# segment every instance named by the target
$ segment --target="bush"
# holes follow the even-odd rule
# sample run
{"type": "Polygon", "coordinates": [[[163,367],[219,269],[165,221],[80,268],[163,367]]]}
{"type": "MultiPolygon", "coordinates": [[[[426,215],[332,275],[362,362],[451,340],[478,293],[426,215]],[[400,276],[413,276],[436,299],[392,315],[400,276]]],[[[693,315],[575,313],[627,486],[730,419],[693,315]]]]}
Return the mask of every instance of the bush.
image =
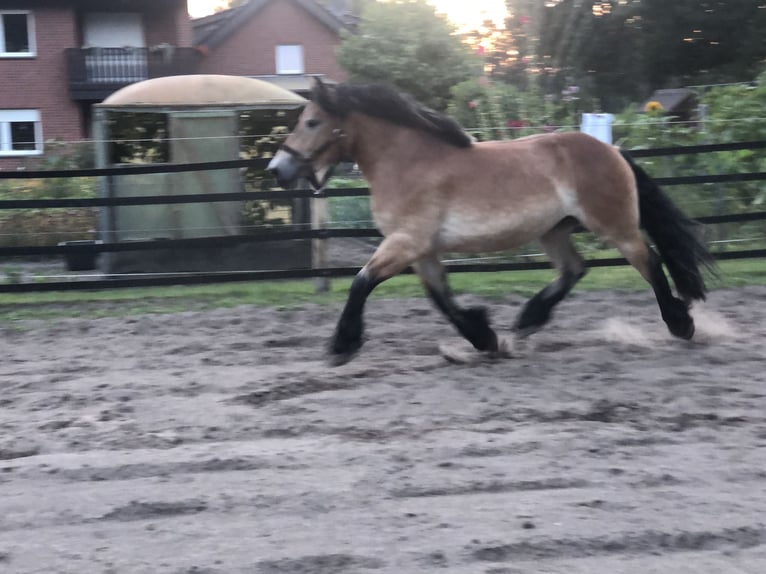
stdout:
{"type": "MultiPolygon", "coordinates": [[[[27,246],[49,246],[65,241],[95,238],[97,226],[98,210],[91,208],[72,209],[16,209],[0,211],[0,246],[6,247],[27,246]]],[[[92,198],[96,196],[96,178],[51,178],[47,179],[13,179],[0,181],[0,200],[40,199],[92,198]]],[[[93,167],[92,145],[70,146],[54,142],[46,142],[46,156],[26,165],[30,169],[49,170],[72,169],[93,167]]]]}
{"type": "MultiPolygon", "coordinates": [[[[706,108],[705,117],[693,123],[683,123],[659,111],[642,114],[631,108],[618,116],[614,125],[615,142],[624,148],[635,149],[762,140],[766,138],[766,122],[763,112],[766,107],[766,74],[762,74],[753,85],[736,85],[716,87],[701,94],[701,102],[706,108]]],[[[693,217],[762,211],[766,200],[766,183],[762,181],[667,187],[667,191],[678,205],[693,217]]],[[[742,150],[641,159],[641,163],[653,177],[667,177],[709,174],[766,172],[766,155],[763,150],[742,150]]],[[[717,240],[716,249],[741,249],[763,247],[766,230],[766,221],[755,221],[750,223],[714,225],[707,229],[709,237],[717,240]]]]}
{"type": "Polygon", "coordinates": [[[38,209],[10,210],[0,213],[0,228],[4,229],[0,237],[0,246],[5,247],[32,246],[47,246],[56,245],[60,242],[96,238],[98,210],[92,208],[84,209],[38,209]]]}
{"type": "MultiPolygon", "coordinates": [[[[366,228],[375,226],[371,214],[369,196],[352,196],[350,197],[337,197],[329,198],[328,203],[329,217],[331,226],[337,228],[366,228]]],[[[366,181],[358,177],[333,177],[329,183],[328,188],[360,188],[367,187],[366,181]]]]}

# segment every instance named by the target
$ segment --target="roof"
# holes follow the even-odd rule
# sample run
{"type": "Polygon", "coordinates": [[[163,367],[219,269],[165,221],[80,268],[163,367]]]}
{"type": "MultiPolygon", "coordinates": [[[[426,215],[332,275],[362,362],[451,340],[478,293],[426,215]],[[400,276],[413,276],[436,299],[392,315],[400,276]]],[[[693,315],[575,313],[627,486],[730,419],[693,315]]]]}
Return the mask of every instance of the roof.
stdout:
{"type": "Polygon", "coordinates": [[[180,106],[207,107],[212,106],[242,107],[246,106],[273,107],[300,107],[307,101],[295,93],[265,81],[238,76],[216,75],[184,75],[161,77],[147,80],[129,85],[114,93],[101,103],[98,107],[157,107],[180,106]]]}
{"type": "Polygon", "coordinates": [[[687,103],[687,100],[695,97],[694,92],[688,89],[682,88],[678,89],[666,89],[656,90],[645,103],[655,101],[661,104],[662,108],[667,111],[670,112],[677,110],[682,104],[687,103]]]}
{"type": "MultiPolygon", "coordinates": [[[[228,38],[241,26],[269,3],[275,0],[251,0],[236,7],[201,18],[192,21],[194,36],[194,45],[215,48],[221,44],[228,38]]],[[[341,18],[314,0],[291,0],[337,34],[348,27],[341,18]]]]}
{"type": "Polygon", "coordinates": [[[250,76],[256,79],[266,81],[293,92],[310,92],[314,84],[313,80],[318,77],[321,78],[323,83],[331,85],[338,83],[321,74],[281,74],[279,75],[266,75],[250,76]]]}

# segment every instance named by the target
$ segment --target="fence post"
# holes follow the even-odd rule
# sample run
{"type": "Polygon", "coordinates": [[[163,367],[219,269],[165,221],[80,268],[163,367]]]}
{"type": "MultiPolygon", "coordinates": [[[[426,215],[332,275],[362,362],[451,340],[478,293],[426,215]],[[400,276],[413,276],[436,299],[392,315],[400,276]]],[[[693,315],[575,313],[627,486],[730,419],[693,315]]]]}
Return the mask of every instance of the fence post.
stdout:
{"type": "MultiPolygon", "coordinates": [[[[311,230],[317,230],[326,229],[329,221],[328,198],[314,195],[311,199],[311,230]]],[[[323,238],[312,239],[312,269],[319,269],[327,267],[328,261],[328,250],[327,239],[323,238]]],[[[315,290],[318,294],[330,291],[330,279],[327,277],[317,277],[314,280],[315,290]]]]}
{"type": "MultiPolygon", "coordinates": [[[[95,166],[100,169],[109,167],[109,146],[106,142],[108,138],[107,113],[103,110],[96,107],[93,113],[92,128],[93,138],[96,143],[95,152],[95,166]]],[[[105,243],[117,243],[116,222],[116,207],[112,206],[99,208],[99,238],[105,243]]],[[[112,198],[114,194],[114,176],[98,176],[98,195],[102,198],[112,198]]],[[[99,266],[101,273],[111,274],[113,265],[113,252],[101,252],[99,266]]]]}

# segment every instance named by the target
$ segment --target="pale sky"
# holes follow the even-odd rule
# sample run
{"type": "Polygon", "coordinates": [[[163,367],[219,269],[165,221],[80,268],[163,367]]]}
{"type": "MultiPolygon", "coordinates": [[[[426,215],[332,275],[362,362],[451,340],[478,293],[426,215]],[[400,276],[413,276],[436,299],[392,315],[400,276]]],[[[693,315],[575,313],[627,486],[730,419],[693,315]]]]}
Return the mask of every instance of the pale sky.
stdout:
{"type": "MultiPolygon", "coordinates": [[[[498,24],[502,24],[505,13],[505,5],[504,0],[429,0],[429,2],[436,7],[438,11],[445,13],[459,28],[476,28],[486,19],[495,20],[498,24]]],[[[217,6],[227,3],[223,0],[188,0],[189,13],[194,17],[199,17],[212,13],[217,6]]]]}

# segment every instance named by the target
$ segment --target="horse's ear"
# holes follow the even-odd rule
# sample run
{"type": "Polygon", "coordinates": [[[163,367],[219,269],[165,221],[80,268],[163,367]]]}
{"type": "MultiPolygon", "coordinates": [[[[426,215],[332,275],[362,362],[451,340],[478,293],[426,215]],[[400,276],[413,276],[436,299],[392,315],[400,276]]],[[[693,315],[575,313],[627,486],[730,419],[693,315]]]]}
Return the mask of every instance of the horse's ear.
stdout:
{"type": "Polygon", "coordinates": [[[325,83],[320,78],[315,76],[314,79],[314,84],[311,93],[311,100],[317,104],[326,111],[330,112],[335,107],[334,102],[332,86],[325,83]]]}
{"type": "Polygon", "coordinates": [[[326,96],[327,94],[327,87],[326,85],[319,76],[314,76],[313,79],[314,83],[312,89],[313,100],[316,101],[326,96]]]}

